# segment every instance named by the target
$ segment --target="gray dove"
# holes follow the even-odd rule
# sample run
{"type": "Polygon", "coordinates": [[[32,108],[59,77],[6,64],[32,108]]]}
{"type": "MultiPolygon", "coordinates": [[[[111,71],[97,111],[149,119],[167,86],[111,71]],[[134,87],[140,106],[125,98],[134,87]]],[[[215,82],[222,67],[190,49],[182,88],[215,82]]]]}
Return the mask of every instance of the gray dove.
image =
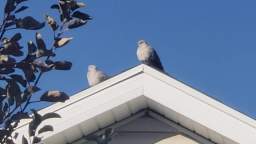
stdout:
{"type": "Polygon", "coordinates": [[[159,57],[155,50],[145,41],[144,40],[140,40],[139,42],[138,40],[137,56],[138,60],[142,63],[155,68],[159,70],[164,71],[164,69],[162,65],[159,57]]]}
{"type": "Polygon", "coordinates": [[[94,65],[89,65],[88,67],[87,78],[89,86],[93,86],[109,78],[108,77],[108,76],[101,71],[97,69],[98,68],[94,65]]]}

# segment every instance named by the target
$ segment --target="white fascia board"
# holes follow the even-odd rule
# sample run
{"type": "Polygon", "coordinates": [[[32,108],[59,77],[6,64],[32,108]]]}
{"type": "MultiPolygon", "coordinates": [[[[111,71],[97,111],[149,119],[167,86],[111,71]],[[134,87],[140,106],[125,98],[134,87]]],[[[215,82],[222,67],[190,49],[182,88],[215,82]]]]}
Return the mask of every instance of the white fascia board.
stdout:
{"type": "Polygon", "coordinates": [[[144,95],[149,98],[163,106],[168,108],[182,115],[187,118],[200,124],[214,131],[227,138],[239,143],[243,144],[256,143],[256,129],[255,120],[252,119],[236,111],[205,95],[171,78],[152,69],[145,66],[144,70],[145,74],[144,95]]]}
{"type": "Polygon", "coordinates": [[[222,111],[228,115],[229,115],[244,122],[253,127],[256,128],[256,120],[253,119],[231,108],[218,101],[207,95],[199,91],[194,88],[183,83],[165,74],[161,73],[156,70],[144,65],[144,69],[143,70],[145,74],[152,76],[152,77],[161,81],[172,87],[173,87],[181,91],[182,91],[188,95],[189,95],[213,107],[222,111]]]}
{"type": "MultiPolygon", "coordinates": [[[[145,65],[140,65],[134,68],[113,77],[93,87],[83,91],[73,96],[69,100],[64,103],[58,103],[48,107],[40,111],[41,115],[48,112],[58,112],[63,117],[60,119],[52,119],[46,122],[54,126],[54,132],[45,134],[44,139],[51,139],[52,136],[57,135],[72,127],[79,125],[105,112],[139,97],[146,97],[158,103],[158,104],[178,113],[191,120],[201,125],[202,125],[228,139],[231,139],[237,143],[245,144],[256,143],[256,121],[228,107],[223,104],[192,88],[168,76],[145,65]]],[[[17,131],[27,131],[27,122],[24,122],[17,131]]],[[[163,111],[161,114],[166,115],[163,111]]]]}

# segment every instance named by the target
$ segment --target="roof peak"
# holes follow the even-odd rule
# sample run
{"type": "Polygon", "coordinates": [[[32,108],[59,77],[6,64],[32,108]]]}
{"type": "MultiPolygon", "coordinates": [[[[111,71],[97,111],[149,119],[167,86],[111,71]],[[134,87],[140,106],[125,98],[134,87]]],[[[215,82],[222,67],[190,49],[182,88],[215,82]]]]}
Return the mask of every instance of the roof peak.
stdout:
{"type": "Polygon", "coordinates": [[[180,123],[189,129],[196,132],[221,144],[225,140],[225,144],[242,143],[256,143],[256,121],[225,105],[196,90],[173,78],[146,65],[142,64],[117,75],[97,85],[80,92],[71,97],[70,99],[64,103],[57,103],[40,111],[40,113],[54,112],[61,113],[62,119],[51,121],[55,126],[55,130],[53,133],[46,136],[50,139],[65,132],[72,128],[77,128],[77,126],[86,125],[82,129],[87,131],[87,132],[95,130],[90,127],[86,127],[90,121],[98,121],[97,129],[108,125],[115,121],[126,118],[132,113],[144,108],[148,107],[176,122],[180,123]],[[79,119],[74,119],[74,117],[79,117],[79,119]]]}

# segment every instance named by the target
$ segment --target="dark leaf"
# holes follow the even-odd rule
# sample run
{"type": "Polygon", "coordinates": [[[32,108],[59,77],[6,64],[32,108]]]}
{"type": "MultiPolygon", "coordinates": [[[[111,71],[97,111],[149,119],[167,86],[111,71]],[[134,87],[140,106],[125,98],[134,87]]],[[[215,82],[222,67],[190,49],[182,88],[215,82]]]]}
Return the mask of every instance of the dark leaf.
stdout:
{"type": "Polygon", "coordinates": [[[33,139],[32,144],[36,144],[40,142],[41,142],[42,139],[39,137],[35,136],[33,139]]]}
{"type": "Polygon", "coordinates": [[[19,28],[21,28],[29,30],[37,30],[43,28],[45,24],[44,23],[44,22],[41,23],[36,20],[32,17],[31,16],[27,16],[22,19],[18,19],[16,23],[16,27],[19,28]]]}
{"type": "Polygon", "coordinates": [[[17,113],[12,116],[12,120],[15,121],[20,121],[22,119],[29,119],[30,118],[28,113],[26,112],[19,112],[17,113]]]}
{"type": "Polygon", "coordinates": [[[37,58],[45,56],[50,56],[54,57],[55,55],[55,54],[52,50],[48,50],[46,49],[45,51],[41,50],[38,49],[36,53],[36,56],[37,58]]]}
{"type": "Polygon", "coordinates": [[[36,45],[32,42],[34,41],[30,41],[27,43],[28,47],[28,54],[31,55],[35,55],[35,53],[37,49],[36,45]]]}
{"type": "Polygon", "coordinates": [[[6,19],[7,21],[11,20],[15,20],[16,17],[14,17],[16,16],[11,14],[7,16],[6,19]]]}
{"type": "Polygon", "coordinates": [[[16,22],[12,20],[8,20],[8,22],[7,20],[5,26],[8,27],[13,26],[17,23],[16,22]]]}
{"type": "Polygon", "coordinates": [[[24,72],[26,80],[29,82],[31,82],[35,80],[35,76],[34,72],[36,72],[36,67],[35,69],[34,65],[31,64],[24,61],[21,62],[17,64],[17,68],[19,68],[24,72]]]}
{"type": "Polygon", "coordinates": [[[38,60],[36,61],[34,61],[33,64],[41,70],[39,71],[46,72],[52,70],[52,69],[54,65],[53,64],[49,65],[42,61],[38,60]]]}
{"type": "Polygon", "coordinates": [[[42,120],[42,116],[39,114],[38,113],[36,110],[32,109],[31,110],[33,114],[33,119],[37,121],[41,121],[42,120]]]}
{"type": "Polygon", "coordinates": [[[79,8],[85,7],[86,6],[83,2],[79,2],[73,1],[71,3],[71,10],[73,11],[79,8]]]}
{"type": "Polygon", "coordinates": [[[27,69],[23,70],[23,71],[28,82],[33,82],[34,81],[36,77],[35,74],[33,70],[34,69],[32,65],[28,68],[30,69],[27,69]]]}
{"type": "Polygon", "coordinates": [[[24,135],[23,134],[22,140],[22,144],[28,144],[28,142],[27,137],[26,139],[24,135]]]}
{"type": "MultiPolygon", "coordinates": [[[[20,49],[22,48],[17,41],[13,41],[6,38],[3,39],[3,44],[4,48],[2,49],[1,54],[6,55],[21,56],[23,55],[23,53],[20,49]]],[[[17,37],[18,39],[19,35],[18,33],[16,36],[13,37],[17,37]]]]}
{"type": "Polygon", "coordinates": [[[42,35],[41,34],[37,32],[36,35],[36,41],[38,49],[41,50],[45,51],[46,49],[46,45],[43,39],[42,40],[42,35]]]}
{"type": "Polygon", "coordinates": [[[7,14],[8,14],[15,10],[16,6],[15,5],[15,0],[7,0],[7,3],[6,3],[4,12],[7,14]]]}
{"type": "Polygon", "coordinates": [[[11,39],[10,41],[19,41],[22,37],[21,33],[16,33],[11,39]]]}
{"type": "Polygon", "coordinates": [[[60,16],[62,17],[60,17],[62,22],[70,19],[70,5],[64,1],[59,1],[60,7],[60,11],[59,9],[60,12],[60,16]]]}
{"type": "Polygon", "coordinates": [[[0,132],[0,138],[4,137],[4,136],[8,135],[9,131],[5,129],[1,129],[0,132]]]}
{"type": "Polygon", "coordinates": [[[79,11],[77,11],[73,13],[72,16],[83,20],[85,21],[93,19],[87,14],[79,11]]]}
{"type": "Polygon", "coordinates": [[[6,21],[5,26],[6,28],[12,26],[16,24],[16,19],[15,15],[9,15],[6,17],[6,21]]]}
{"type": "Polygon", "coordinates": [[[33,119],[29,124],[29,136],[34,136],[37,128],[42,121],[42,119],[41,115],[38,114],[37,111],[33,110],[31,110],[33,114],[33,119]]]}
{"type": "Polygon", "coordinates": [[[49,59],[44,62],[49,65],[53,65],[55,63],[51,60],[49,59]]]}
{"type": "Polygon", "coordinates": [[[27,44],[28,49],[28,53],[26,57],[23,61],[32,62],[37,58],[36,56],[37,48],[35,44],[31,41],[30,40],[27,44]]]}
{"type": "Polygon", "coordinates": [[[66,23],[67,27],[70,29],[76,28],[86,24],[88,22],[78,18],[73,18],[73,19],[66,23]]]}
{"type": "Polygon", "coordinates": [[[10,138],[9,137],[6,141],[6,144],[15,144],[13,140],[10,138]]]}
{"type": "Polygon", "coordinates": [[[17,61],[15,59],[7,55],[0,55],[0,68],[11,68],[15,65],[12,65],[17,61]],[[10,67],[7,66],[10,65],[10,67]]]}
{"type": "MultiPolygon", "coordinates": [[[[3,80],[8,81],[9,79],[4,75],[0,75],[0,80],[3,80]]],[[[0,97],[2,93],[1,94],[1,90],[0,91],[0,97]]],[[[1,87],[0,88],[1,89],[1,87]]]]}
{"type": "Polygon", "coordinates": [[[22,95],[22,100],[24,103],[27,99],[29,97],[34,93],[38,92],[38,91],[41,89],[35,86],[27,86],[29,87],[25,89],[22,95]]]}
{"type": "Polygon", "coordinates": [[[50,7],[53,9],[58,9],[59,11],[59,5],[55,4],[54,4],[50,7]]]}
{"type": "Polygon", "coordinates": [[[6,28],[12,26],[16,24],[16,19],[15,15],[9,15],[6,17],[6,21],[5,26],[6,28]]]}
{"type": "Polygon", "coordinates": [[[45,119],[56,118],[60,118],[62,117],[58,114],[53,112],[52,113],[48,113],[42,116],[42,121],[47,120],[45,119]]]}
{"type": "Polygon", "coordinates": [[[0,96],[5,97],[6,95],[6,90],[0,87],[0,96]]]}
{"type": "Polygon", "coordinates": [[[19,85],[15,82],[17,81],[11,80],[8,82],[6,89],[7,91],[7,96],[10,98],[14,98],[16,102],[17,105],[21,104],[22,100],[21,102],[21,91],[19,85]]]}
{"type": "Polygon", "coordinates": [[[11,107],[14,103],[14,97],[8,97],[8,103],[11,107]]]}
{"type": "Polygon", "coordinates": [[[46,132],[53,131],[53,127],[49,125],[45,125],[45,126],[41,128],[38,132],[38,134],[40,134],[46,132]]]}
{"type": "Polygon", "coordinates": [[[29,7],[27,6],[23,6],[21,7],[14,12],[17,13],[18,13],[27,9],[29,7]]]}
{"type": "Polygon", "coordinates": [[[72,63],[67,61],[56,61],[58,62],[54,62],[54,69],[59,70],[70,70],[72,66],[72,63]]]}
{"type": "Polygon", "coordinates": [[[8,103],[5,103],[3,109],[4,112],[6,113],[9,107],[8,103]]]}
{"type": "Polygon", "coordinates": [[[58,26],[55,20],[51,17],[47,15],[46,16],[46,20],[48,24],[52,29],[54,31],[58,29],[58,26]]]}
{"type": "Polygon", "coordinates": [[[38,47],[36,54],[37,57],[48,56],[52,56],[56,55],[51,51],[53,50],[47,50],[44,40],[42,39],[42,35],[40,33],[36,33],[36,37],[37,49],[38,47]]]}
{"type": "Polygon", "coordinates": [[[9,128],[11,125],[11,121],[12,120],[8,119],[5,121],[5,128],[9,128]]]}
{"type": "Polygon", "coordinates": [[[0,74],[9,74],[15,72],[15,70],[11,68],[0,68],[0,74]]]}
{"type": "MultiPolygon", "coordinates": [[[[0,109],[0,124],[2,124],[4,122],[5,115],[6,113],[2,110],[2,108],[0,109]]],[[[2,134],[0,133],[0,135],[2,134]]],[[[2,132],[0,131],[0,132],[2,132]]]]}
{"type": "Polygon", "coordinates": [[[23,76],[17,74],[13,74],[9,76],[14,79],[14,80],[18,82],[24,87],[26,87],[27,83],[27,82],[23,77],[23,76]]]}
{"type": "Polygon", "coordinates": [[[20,133],[15,132],[14,136],[13,137],[14,139],[18,139],[17,138],[19,134],[20,133]]]}
{"type": "Polygon", "coordinates": [[[64,46],[69,43],[72,39],[71,37],[69,38],[59,38],[55,39],[54,46],[55,48],[59,48],[64,46]]]}
{"type": "Polygon", "coordinates": [[[41,101],[54,102],[65,102],[68,98],[69,100],[69,97],[66,93],[58,91],[48,91],[46,92],[42,95],[40,99],[41,101]]]}
{"type": "Polygon", "coordinates": [[[41,89],[36,86],[28,86],[30,87],[26,88],[24,92],[27,93],[28,93],[32,94],[37,92],[41,89]]]}

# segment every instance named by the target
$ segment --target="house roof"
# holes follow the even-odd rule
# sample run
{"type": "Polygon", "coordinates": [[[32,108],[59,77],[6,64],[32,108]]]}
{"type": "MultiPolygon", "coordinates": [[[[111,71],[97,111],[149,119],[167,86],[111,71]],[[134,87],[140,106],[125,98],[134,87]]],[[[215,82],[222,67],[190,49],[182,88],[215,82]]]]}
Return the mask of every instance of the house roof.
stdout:
{"type": "MultiPolygon", "coordinates": [[[[84,135],[87,135],[114,123],[127,118],[139,111],[146,108],[152,109],[168,119],[178,123],[196,133],[219,144],[245,144],[256,143],[256,121],[249,117],[227,106],[167,75],[152,68],[142,64],[113,77],[95,86],[78,93],[73,96],[69,100],[64,103],[57,103],[40,111],[40,113],[55,112],[59,113],[63,117],[60,119],[51,119],[43,123],[49,123],[54,126],[54,132],[46,133],[43,140],[47,143],[53,143],[57,144],[70,143],[78,139],[84,135]]],[[[22,131],[27,130],[27,121],[17,130],[22,131]]]]}

